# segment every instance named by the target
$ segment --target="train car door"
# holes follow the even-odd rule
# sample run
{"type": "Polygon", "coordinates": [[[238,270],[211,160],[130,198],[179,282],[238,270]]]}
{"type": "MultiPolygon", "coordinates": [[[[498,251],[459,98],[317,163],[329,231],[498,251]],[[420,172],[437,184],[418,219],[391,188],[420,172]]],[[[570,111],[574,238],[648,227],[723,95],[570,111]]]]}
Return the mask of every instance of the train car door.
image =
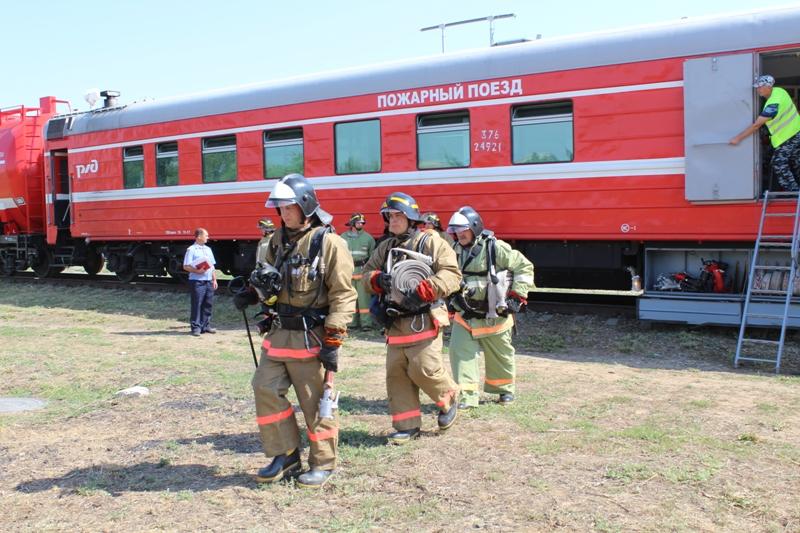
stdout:
{"type": "Polygon", "coordinates": [[[50,186],[52,203],[54,207],[53,213],[54,213],[53,225],[58,229],[68,229],[71,223],[70,186],[70,182],[68,168],[68,158],[66,152],[53,152],[51,155],[51,181],[50,186]]]}
{"type": "Polygon", "coordinates": [[[735,147],[728,144],[729,140],[753,122],[755,94],[752,85],[755,69],[754,54],[736,54],[687,60],[684,64],[685,187],[685,198],[690,201],[718,201],[753,200],[758,192],[758,159],[753,135],[735,147]]]}

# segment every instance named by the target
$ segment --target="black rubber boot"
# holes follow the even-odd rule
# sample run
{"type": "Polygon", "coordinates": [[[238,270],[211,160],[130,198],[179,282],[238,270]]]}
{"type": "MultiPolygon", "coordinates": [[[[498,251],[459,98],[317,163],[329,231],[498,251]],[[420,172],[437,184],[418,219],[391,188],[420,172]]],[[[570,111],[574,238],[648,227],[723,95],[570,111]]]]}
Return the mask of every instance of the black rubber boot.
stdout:
{"type": "Polygon", "coordinates": [[[298,486],[309,488],[320,488],[324,485],[334,472],[333,470],[326,470],[312,469],[300,475],[297,479],[298,486]]]}
{"type": "Polygon", "coordinates": [[[498,399],[498,403],[502,405],[508,405],[514,402],[515,399],[513,394],[511,393],[504,393],[500,394],[498,399]]]}
{"type": "Polygon", "coordinates": [[[457,418],[458,414],[459,407],[458,403],[454,401],[450,408],[447,412],[441,412],[438,416],[437,421],[440,431],[444,431],[450,428],[455,422],[457,418]]]}
{"type": "Polygon", "coordinates": [[[299,449],[296,449],[289,454],[284,454],[276,456],[269,465],[263,468],[259,469],[255,477],[256,481],[260,483],[270,483],[296,475],[301,470],[300,454],[299,449]]]}
{"type": "Polygon", "coordinates": [[[396,444],[400,445],[405,444],[409,442],[413,439],[419,437],[420,433],[420,428],[413,428],[406,430],[398,431],[389,435],[388,438],[388,442],[392,444],[396,444]]]}

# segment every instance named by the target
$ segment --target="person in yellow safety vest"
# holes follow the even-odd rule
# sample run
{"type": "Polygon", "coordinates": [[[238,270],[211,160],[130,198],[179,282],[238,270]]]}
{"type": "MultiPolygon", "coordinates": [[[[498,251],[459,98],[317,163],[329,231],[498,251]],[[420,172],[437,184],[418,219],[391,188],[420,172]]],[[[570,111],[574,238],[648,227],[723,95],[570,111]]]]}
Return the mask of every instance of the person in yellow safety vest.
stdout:
{"type": "Polygon", "coordinates": [[[262,237],[257,246],[256,259],[256,264],[266,264],[266,258],[269,242],[276,228],[272,220],[268,216],[260,219],[257,225],[262,234],[262,237]]]}
{"type": "Polygon", "coordinates": [[[770,134],[771,144],[775,149],[771,161],[771,166],[773,174],[783,188],[788,191],[798,191],[798,177],[795,173],[800,167],[800,116],[792,99],[785,89],[774,86],[775,80],[771,75],[763,75],[756,78],[754,85],[759,95],[767,100],[759,116],[756,121],[730,140],[731,145],[737,145],[743,140],[759,130],[761,126],[766,125],[770,134]]]}
{"type": "Polygon", "coordinates": [[[310,449],[308,461],[310,469],[297,477],[297,484],[304,487],[318,488],[324,485],[336,467],[338,435],[338,418],[319,418],[319,406],[329,373],[338,371],[338,351],[346,335],[346,325],[351,321],[357,295],[351,280],[353,264],[345,242],[329,228],[332,216],[321,209],[312,185],[301,174],[289,174],[276,183],[265,205],[277,208],[283,226],[271,237],[265,259],[268,265],[251,273],[251,287],[258,282],[254,290],[241,292],[233,298],[238,310],[260,302],[277,318],[264,335],[260,361],[252,380],[255,397],[257,422],[265,455],[273,458],[269,465],[259,470],[255,477],[258,482],[269,483],[297,474],[301,468],[299,431],[292,404],[287,397],[289,386],[293,387],[305,420],[310,449]]]}
{"type": "Polygon", "coordinates": [[[423,219],[425,223],[425,229],[432,229],[437,232],[440,236],[452,246],[454,245],[454,240],[448,233],[443,230],[439,216],[435,212],[430,212],[423,215],[423,219]]]}
{"type": "Polygon", "coordinates": [[[453,249],[432,230],[419,230],[415,227],[422,221],[416,201],[407,194],[396,192],[388,196],[381,209],[381,214],[387,222],[391,237],[380,243],[364,267],[364,287],[372,294],[378,295],[370,308],[376,320],[384,326],[387,344],[386,379],[389,406],[394,432],[389,437],[389,443],[403,444],[419,436],[421,427],[420,388],[440,407],[437,422],[440,431],[447,430],[456,422],[458,411],[458,388],[443,363],[442,327],[450,323],[444,299],[458,289],[461,279],[453,249]]]}
{"type": "Polygon", "coordinates": [[[449,353],[453,374],[461,390],[460,409],[478,407],[480,373],[478,359],[480,351],[484,352],[485,366],[484,392],[499,394],[498,403],[505,405],[514,402],[515,384],[515,351],[512,341],[512,329],[515,321],[514,314],[524,311],[528,292],[534,288],[533,265],[524,255],[505,242],[496,238],[492,232],[485,229],[480,215],[470,206],[464,206],[454,213],[448,224],[448,232],[455,235],[458,239],[454,247],[464,280],[461,293],[450,300],[456,310],[450,340],[449,353]],[[494,290],[494,298],[490,298],[490,292],[494,290]],[[506,294],[498,294],[498,289],[506,294]]]}
{"type": "Polygon", "coordinates": [[[365,216],[360,213],[353,213],[350,219],[346,224],[350,229],[341,234],[347,245],[353,258],[354,267],[353,276],[353,283],[358,292],[357,308],[353,320],[348,327],[352,328],[371,329],[374,325],[369,313],[370,297],[361,283],[363,266],[374,250],[376,246],[374,238],[363,229],[366,222],[365,216]]]}

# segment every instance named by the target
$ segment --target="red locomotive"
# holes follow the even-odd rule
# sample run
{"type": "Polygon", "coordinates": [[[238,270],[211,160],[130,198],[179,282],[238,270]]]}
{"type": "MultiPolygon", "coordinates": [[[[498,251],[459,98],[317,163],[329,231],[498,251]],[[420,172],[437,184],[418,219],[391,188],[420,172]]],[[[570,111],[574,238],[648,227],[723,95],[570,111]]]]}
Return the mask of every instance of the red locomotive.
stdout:
{"type": "Polygon", "coordinates": [[[644,269],[645,287],[651,286],[658,272],[680,258],[666,250],[714,249],[731,265],[740,263],[735,254],[752,246],[758,227],[761,191],[770,185],[760,169],[765,154],[754,138],[730,147],[727,140],[751,122],[761,107],[752,87],[754,73],[769,73],[795,97],[800,86],[800,8],[784,8],[553,39],[381,65],[154,102],[117,105],[109,91],[103,109],[52,116],[54,98],[43,99],[38,121],[0,119],[0,155],[1,262],[4,273],[31,266],[41,275],[72,263],[96,271],[101,252],[122,281],[141,275],[179,274],[182,255],[197,225],[209,229],[221,269],[239,274],[250,270],[265,199],[276,177],[299,171],[314,181],[322,203],[340,226],[353,211],[367,213],[367,229],[378,235],[383,229],[378,210],[382,199],[394,189],[413,193],[423,211],[437,211],[444,221],[461,205],[472,204],[500,237],[513,242],[535,262],[539,286],[629,288],[629,267],[644,269]],[[26,145],[27,134],[42,127],[43,141],[26,145]]]}

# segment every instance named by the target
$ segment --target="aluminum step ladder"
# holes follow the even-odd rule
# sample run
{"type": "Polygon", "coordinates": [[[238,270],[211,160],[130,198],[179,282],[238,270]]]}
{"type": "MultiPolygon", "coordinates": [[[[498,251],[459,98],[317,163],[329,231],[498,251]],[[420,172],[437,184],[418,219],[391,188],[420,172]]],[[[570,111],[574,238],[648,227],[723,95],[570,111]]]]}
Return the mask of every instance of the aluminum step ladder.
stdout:
{"type": "Polygon", "coordinates": [[[741,361],[771,363],[775,365],[775,372],[779,374],[789,314],[798,266],[798,222],[800,218],[800,197],[797,192],[775,192],[765,191],[763,199],[762,212],[749,275],[740,329],[733,367],[738,368],[741,361]],[[759,300],[783,301],[783,314],[767,314],[750,311],[754,299],[759,300]],[[778,339],[758,338],[751,336],[755,327],[765,328],[764,321],[771,324],[774,331],[780,324],[778,339]],[[769,265],[770,260],[763,258],[762,252],[769,250],[773,256],[780,254],[782,265],[769,265]],[[766,279],[779,279],[778,288],[770,288],[774,283],[763,286],[766,279]],[[780,232],[767,227],[776,225],[784,221],[780,232]],[[788,218],[791,222],[790,234],[786,232],[788,218]],[[770,353],[756,353],[759,348],[770,353]],[[759,325],[753,323],[758,319],[762,320],[759,325]],[[794,200],[793,204],[782,200],[794,200]],[[760,284],[755,283],[757,279],[761,280],[760,284]]]}

